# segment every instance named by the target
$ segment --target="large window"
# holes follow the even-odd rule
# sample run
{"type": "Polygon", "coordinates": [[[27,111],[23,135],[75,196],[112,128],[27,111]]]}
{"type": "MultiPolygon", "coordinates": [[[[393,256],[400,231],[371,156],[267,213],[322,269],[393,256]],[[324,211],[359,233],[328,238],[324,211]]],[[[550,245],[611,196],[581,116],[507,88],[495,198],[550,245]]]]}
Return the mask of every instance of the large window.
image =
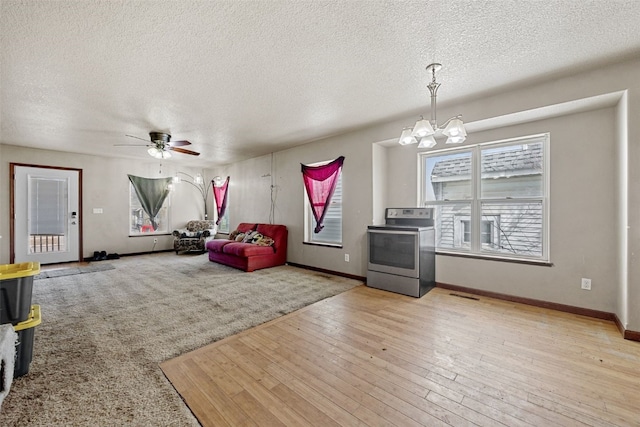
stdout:
{"type": "Polygon", "coordinates": [[[132,236],[152,234],[166,234],[170,233],[169,218],[169,214],[170,196],[165,199],[155,219],[156,224],[155,228],[147,213],[144,210],[136,192],[132,184],[130,182],[130,226],[129,235],[132,236]]]}
{"type": "MultiPolygon", "coordinates": [[[[331,202],[323,222],[324,228],[318,233],[314,233],[315,223],[309,202],[305,189],[304,197],[305,209],[305,243],[310,243],[334,246],[338,246],[342,245],[342,174],[340,174],[337,184],[332,197],[331,202]]],[[[323,163],[319,163],[311,166],[321,165],[323,163]]]]}
{"type": "Polygon", "coordinates": [[[543,134],[455,149],[420,154],[421,176],[420,183],[421,205],[436,208],[436,248],[442,252],[459,252],[496,257],[529,259],[539,261],[548,261],[548,200],[549,176],[547,167],[549,139],[548,134],[543,134]]]}

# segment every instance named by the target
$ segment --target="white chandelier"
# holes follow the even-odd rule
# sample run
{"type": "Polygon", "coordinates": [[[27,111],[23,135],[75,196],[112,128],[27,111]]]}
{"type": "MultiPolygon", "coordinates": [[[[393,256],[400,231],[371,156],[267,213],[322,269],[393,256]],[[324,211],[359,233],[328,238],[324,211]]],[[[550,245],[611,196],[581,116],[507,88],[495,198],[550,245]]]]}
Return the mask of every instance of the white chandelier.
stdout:
{"type": "Polygon", "coordinates": [[[402,145],[414,144],[419,142],[418,148],[433,148],[437,143],[434,137],[442,135],[447,136],[446,144],[455,144],[464,142],[467,134],[462,120],[460,115],[450,118],[444,122],[442,126],[438,126],[436,119],[436,104],[437,90],[441,84],[436,82],[435,72],[441,69],[442,65],[438,63],[433,63],[426,67],[427,71],[432,73],[432,80],[427,86],[431,94],[431,120],[429,121],[422,117],[417,121],[413,127],[405,127],[398,142],[402,145]]]}

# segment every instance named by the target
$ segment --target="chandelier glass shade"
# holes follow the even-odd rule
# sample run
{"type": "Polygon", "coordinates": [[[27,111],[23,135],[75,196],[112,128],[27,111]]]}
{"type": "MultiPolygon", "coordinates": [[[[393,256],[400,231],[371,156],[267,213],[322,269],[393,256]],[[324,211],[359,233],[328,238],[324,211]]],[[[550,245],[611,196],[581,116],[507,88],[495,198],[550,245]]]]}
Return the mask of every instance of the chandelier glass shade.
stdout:
{"type": "Polygon", "coordinates": [[[457,144],[465,141],[467,134],[462,120],[460,115],[450,118],[440,126],[437,124],[436,115],[436,105],[437,91],[441,83],[436,83],[435,73],[441,68],[441,64],[434,63],[427,66],[426,70],[432,73],[432,80],[428,86],[431,96],[431,120],[427,120],[421,116],[414,126],[404,128],[398,141],[399,145],[407,145],[419,143],[418,148],[431,148],[437,145],[435,137],[443,135],[447,137],[446,144],[457,144]]]}

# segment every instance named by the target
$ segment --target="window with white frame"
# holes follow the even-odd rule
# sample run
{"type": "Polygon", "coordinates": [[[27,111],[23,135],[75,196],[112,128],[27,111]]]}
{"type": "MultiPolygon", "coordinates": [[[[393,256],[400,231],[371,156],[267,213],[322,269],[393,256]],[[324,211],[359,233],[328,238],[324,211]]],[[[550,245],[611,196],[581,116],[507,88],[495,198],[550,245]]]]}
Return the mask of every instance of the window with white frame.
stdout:
{"type": "MultiPolygon", "coordinates": [[[[480,225],[481,228],[480,233],[480,241],[482,244],[491,245],[498,244],[499,234],[498,217],[488,218],[490,219],[483,218],[480,225]]],[[[456,238],[456,247],[470,246],[471,240],[471,219],[467,216],[457,216],[456,219],[454,235],[456,238]]]]}
{"type": "MultiPolygon", "coordinates": [[[[324,228],[318,233],[314,233],[315,221],[305,189],[304,197],[305,211],[304,219],[305,225],[305,231],[304,242],[309,243],[333,246],[342,246],[342,174],[340,174],[337,184],[332,197],[323,222],[324,228]]],[[[325,163],[317,163],[309,166],[318,166],[325,163]]]]}
{"type": "Polygon", "coordinates": [[[148,215],[144,210],[133,185],[129,182],[130,192],[130,222],[129,235],[133,236],[151,234],[166,234],[170,233],[169,215],[170,197],[166,197],[155,219],[156,227],[154,227],[148,215]]]}
{"type": "Polygon", "coordinates": [[[421,206],[435,207],[436,245],[440,252],[464,252],[472,254],[509,258],[522,258],[539,261],[548,261],[548,228],[549,206],[548,199],[549,177],[548,168],[549,134],[542,134],[454,149],[420,154],[421,177],[420,182],[421,206]]]}

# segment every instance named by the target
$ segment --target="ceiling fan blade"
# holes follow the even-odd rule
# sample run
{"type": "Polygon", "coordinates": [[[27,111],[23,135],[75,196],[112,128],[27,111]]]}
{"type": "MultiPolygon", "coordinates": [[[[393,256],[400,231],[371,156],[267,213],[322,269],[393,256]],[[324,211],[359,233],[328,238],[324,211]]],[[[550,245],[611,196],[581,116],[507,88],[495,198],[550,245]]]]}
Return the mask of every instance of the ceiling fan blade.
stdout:
{"type": "Polygon", "coordinates": [[[115,144],[113,146],[133,147],[149,146],[149,144],[115,144]]]}
{"type": "Polygon", "coordinates": [[[198,156],[200,155],[200,153],[193,151],[176,147],[169,147],[169,150],[175,151],[180,153],[198,156]]]}
{"type": "Polygon", "coordinates": [[[149,139],[142,138],[132,135],[126,134],[125,136],[141,140],[147,142],[147,144],[150,142],[149,139]]]}
{"type": "Polygon", "coordinates": [[[185,140],[181,140],[179,141],[173,141],[169,142],[169,145],[173,147],[178,147],[187,145],[191,145],[191,143],[189,141],[185,140]]]}

